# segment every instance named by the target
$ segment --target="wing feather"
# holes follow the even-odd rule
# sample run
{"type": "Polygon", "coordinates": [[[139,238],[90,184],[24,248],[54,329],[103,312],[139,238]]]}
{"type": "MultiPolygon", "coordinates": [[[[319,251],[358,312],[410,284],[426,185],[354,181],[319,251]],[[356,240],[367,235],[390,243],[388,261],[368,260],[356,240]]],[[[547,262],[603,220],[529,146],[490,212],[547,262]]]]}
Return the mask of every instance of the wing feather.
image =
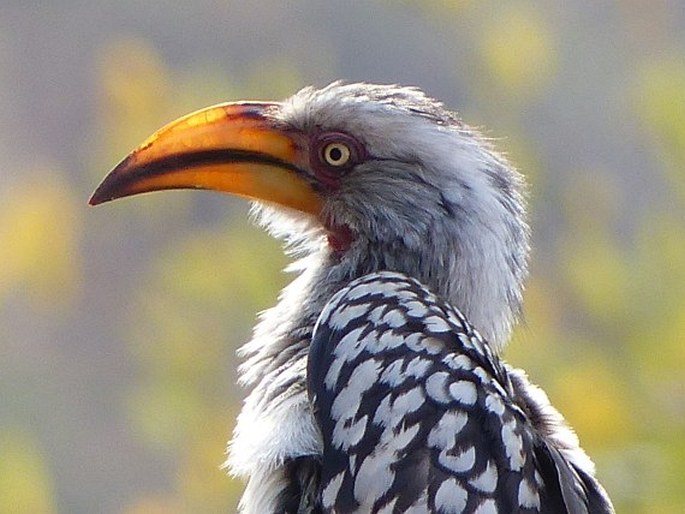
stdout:
{"type": "Polygon", "coordinates": [[[613,513],[605,495],[595,493],[596,480],[567,461],[565,454],[554,446],[554,438],[539,429],[540,419],[531,420],[530,397],[519,398],[510,378],[510,369],[493,354],[489,346],[460,313],[416,281],[398,273],[382,272],[360,278],[336,294],[323,310],[315,329],[308,362],[308,390],[324,444],[321,474],[323,512],[510,513],[567,512],[571,514],[613,513]]]}

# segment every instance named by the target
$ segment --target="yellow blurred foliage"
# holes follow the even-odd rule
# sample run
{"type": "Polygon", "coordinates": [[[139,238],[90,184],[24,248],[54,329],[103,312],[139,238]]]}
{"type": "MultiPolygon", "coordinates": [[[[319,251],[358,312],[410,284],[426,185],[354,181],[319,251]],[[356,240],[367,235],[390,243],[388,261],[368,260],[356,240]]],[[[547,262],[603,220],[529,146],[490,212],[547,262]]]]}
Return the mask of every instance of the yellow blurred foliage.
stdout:
{"type": "MultiPolygon", "coordinates": [[[[476,0],[425,0],[420,2],[422,14],[425,14],[432,18],[442,21],[451,15],[460,14],[467,8],[472,6],[477,3],[476,0]]],[[[415,6],[420,3],[415,0],[386,0],[388,4],[392,4],[396,6],[399,4],[411,5],[415,6]]]]}
{"type": "Polygon", "coordinates": [[[633,406],[624,393],[625,387],[617,375],[606,364],[600,354],[593,357],[587,349],[583,358],[562,369],[557,369],[550,393],[554,404],[563,405],[563,413],[581,437],[586,448],[598,447],[609,448],[621,445],[634,436],[634,427],[633,406]]]}
{"type": "Polygon", "coordinates": [[[224,386],[233,388],[235,395],[239,394],[238,385],[222,380],[223,375],[235,368],[235,351],[248,337],[255,312],[270,305],[286,279],[280,271],[287,262],[277,244],[259,229],[234,223],[193,232],[172,243],[151,266],[149,281],[142,286],[131,311],[133,318],[127,338],[130,350],[143,370],[144,377],[127,397],[128,413],[138,434],[149,446],[168,453],[182,452],[178,470],[178,497],[184,513],[215,513],[233,511],[242,483],[230,480],[219,467],[225,444],[230,435],[230,417],[226,413],[231,396],[224,386]],[[258,255],[259,266],[253,265],[258,255]]]}
{"type": "Polygon", "coordinates": [[[181,514],[182,512],[175,499],[160,495],[148,495],[138,499],[124,510],[121,514],[181,514]]]}
{"type": "Polygon", "coordinates": [[[277,244],[260,230],[246,227],[241,230],[238,225],[230,229],[221,226],[214,230],[197,231],[172,244],[152,267],[154,271],[147,286],[139,290],[140,298],[131,312],[136,321],[130,323],[131,333],[126,337],[130,344],[130,350],[151,373],[174,376],[180,379],[193,380],[222,371],[233,358],[234,353],[243,340],[235,340],[236,328],[242,328],[242,337],[247,338],[254,313],[268,306],[275,300],[276,292],[287,280],[280,271],[287,262],[277,244]],[[260,267],[253,266],[255,255],[259,255],[260,267]]]}
{"type": "Polygon", "coordinates": [[[581,302],[588,313],[597,318],[608,322],[624,312],[630,300],[629,292],[630,276],[629,272],[624,261],[624,252],[614,244],[605,236],[599,235],[595,237],[588,233],[585,237],[579,237],[567,242],[564,246],[562,252],[565,256],[563,270],[567,277],[568,286],[581,302]]]}
{"type": "Polygon", "coordinates": [[[665,323],[662,316],[668,316],[681,305],[685,305],[685,220],[679,211],[670,212],[659,209],[648,214],[641,220],[636,239],[636,259],[639,265],[635,267],[635,275],[634,280],[640,284],[640,293],[645,301],[644,307],[650,311],[654,317],[649,319],[657,324],[665,323]]]}
{"type": "Polygon", "coordinates": [[[20,292],[37,308],[46,312],[59,311],[71,305],[80,286],[80,274],[81,256],[79,250],[81,234],[81,221],[77,206],[77,202],[68,185],[62,182],[57,171],[50,169],[39,169],[28,173],[1,192],[0,201],[0,259],[0,302],[12,293],[20,292]]]}
{"type": "Polygon", "coordinates": [[[281,271],[287,262],[278,243],[258,228],[250,227],[244,222],[218,226],[211,230],[195,231],[173,245],[161,255],[156,267],[159,279],[165,290],[171,289],[175,292],[206,303],[239,301],[239,305],[250,310],[263,308],[274,301],[274,291],[287,282],[281,271]],[[259,267],[251,266],[258,256],[259,267]]]}
{"type": "Polygon", "coordinates": [[[170,102],[170,91],[168,71],[158,54],[147,40],[134,37],[116,39],[101,50],[98,59],[98,88],[102,97],[101,120],[107,128],[106,132],[107,142],[102,146],[109,151],[123,152],[131,149],[167,120],[170,102]]]}
{"type": "Polygon", "coordinates": [[[481,50],[483,62],[491,75],[494,83],[500,85],[500,89],[524,99],[539,93],[549,82],[554,75],[557,69],[555,43],[551,29],[539,10],[521,5],[511,4],[502,9],[494,10],[482,31],[483,36],[481,50]]]}
{"type": "Polygon", "coordinates": [[[265,60],[257,61],[247,73],[245,81],[245,94],[252,98],[267,100],[273,100],[287,97],[291,95],[302,87],[304,80],[297,63],[281,55],[265,60]]]}
{"type": "Polygon", "coordinates": [[[654,156],[661,161],[671,181],[672,186],[681,194],[681,198],[685,198],[685,50],[672,56],[650,61],[638,68],[633,95],[635,110],[651,140],[651,147],[655,149],[654,156]]]}
{"type": "Polygon", "coordinates": [[[171,117],[174,118],[211,105],[227,101],[245,99],[241,94],[242,90],[237,83],[240,75],[224,68],[220,68],[210,62],[200,61],[188,69],[179,71],[173,81],[173,101],[171,117]]]}
{"type": "Polygon", "coordinates": [[[586,312],[596,318],[609,321],[624,313],[630,299],[629,290],[631,282],[630,271],[626,256],[626,250],[618,245],[615,229],[617,214],[620,210],[620,189],[603,173],[582,171],[576,173],[571,184],[567,185],[563,192],[563,205],[566,218],[567,234],[560,243],[559,254],[559,265],[564,275],[566,286],[581,303],[586,312]]]}
{"type": "Polygon", "coordinates": [[[54,505],[53,488],[49,471],[34,439],[24,430],[6,430],[0,432],[0,514],[51,514],[56,512],[54,505]]]}
{"type": "Polygon", "coordinates": [[[506,358],[515,366],[522,366],[531,373],[532,382],[537,382],[542,378],[539,374],[544,373],[556,349],[555,346],[558,342],[558,336],[556,332],[561,316],[558,299],[546,282],[536,276],[532,276],[527,285],[524,297],[524,320],[515,328],[513,337],[506,349],[506,358]]]}
{"type": "Polygon", "coordinates": [[[201,425],[211,412],[207,405],[208,401],[196,388],[168,377],[158,378],[150,377],[147,381],[137,385],[125,399],[127,409],[132,425],[142,440],[151,447],[166,453],[174,453],[178,448],[180,441],[186,440],[196,425],[201,425]]]}
{"type": "Polygon", "coordinates": [[[145,294],[145,299],[141,304],[138,315],[142,321],[134,326],[129,342],[130,350],[146,368],[146,372],[156,375],[172,375],[185,380],[193,380],[209,373],[216,373],[224,364],[220,358],[226,343],[223,339],[223,333],[218,326],[222,320],[205,316],[200,319],[190,311],[184,311],[176,300],[158,292],[150,291],[145,294]]]}
{"type": "Polygon", "coordinates": [[[183,500],[184,510],[189,514],[200,512],[210,514],[214,513],[237,512],[237,500],[243,488],[242,482],[238,480],[231,480],[227,475],[227,471],[221,468],[221,459],[226,450],[226,441],[230,433],[230,427],[233,423],[234,413],[223,413],[216,409],[215,414],[205,419],[203,424],[195,427],[191,443],[184,448],[178,475],[178,489],[183,500]]]}
{"type": "Polygon", "coordinates": [[[644,355],[640,355],[640,369],[646,379],[662,386],[668,383],[679,390],[679,395],[674,394],[668,395],[671,400],[680,400],[680,418],[685,424],[685,377],[679,372],[685,368],[685,302],[681,302],[671,317],[665,319],[664,323],[654,332],[650,334],[641,333],[641,341],[635,341],[636,346],[650,339],[659,347],[659,352],[650,352],[644,355]]]}
{"type": "Polygon", "coordinates": [[[624,201],[620,184],[611,177],[610,170],[600,169],[581,169],[569,172],[567,182],[563,185],[562,196],[562,208],[568,230],[574,235],[592,233],[597,237],[611,237],[614,230],[614,224],[617,220],[623,206],[624,201]]]}

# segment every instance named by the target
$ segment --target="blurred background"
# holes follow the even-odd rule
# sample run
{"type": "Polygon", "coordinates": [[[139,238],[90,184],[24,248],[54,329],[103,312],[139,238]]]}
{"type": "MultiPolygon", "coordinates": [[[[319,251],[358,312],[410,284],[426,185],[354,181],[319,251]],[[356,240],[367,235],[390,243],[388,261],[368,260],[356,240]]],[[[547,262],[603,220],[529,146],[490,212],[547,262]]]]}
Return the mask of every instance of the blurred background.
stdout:
{"type": "Polygon", "coordinates": [[[526,320],[504,355],[514,365],[524,367],[574,426],[620,513],[685,513],[685,161],[685,11],[682,0],[558,0],[290,1],[55,0],[51,2],[4,0],[0,4],[0,514],[196,514],[233,512],[243,485],[219,469],[243,393],[236,387],[236,348],[248,338],[257,312],[274,303],[277,292],[290,278],[280,271],[286,263],[277,244],[248,223],[246,201],[204,192],[173,192],[124,200],[92,210],[85,203],[106,171],[155,129],[179,115],[216,102],[235,99],[280,99],[309,84],[323,85],[336,78],[418,85],[462,114],[466,122],[485,128],[530,180],[534,252],[526,302],[526,320]]]}

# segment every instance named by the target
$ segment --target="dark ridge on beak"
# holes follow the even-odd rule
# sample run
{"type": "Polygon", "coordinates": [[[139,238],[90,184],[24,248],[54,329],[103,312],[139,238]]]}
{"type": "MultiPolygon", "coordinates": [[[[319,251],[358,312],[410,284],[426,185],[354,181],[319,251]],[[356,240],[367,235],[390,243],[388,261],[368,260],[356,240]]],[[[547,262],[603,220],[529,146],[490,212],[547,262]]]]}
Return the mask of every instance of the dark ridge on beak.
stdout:
{"type": "MultiPolygon", "coordinates": [[[[302,170],[288,162],[263,153],[234,149],[215,149],[170,155],[156,160],[139,167],[135,165],[135,154],[129,155],[117,165],[95,191],[89,200],[89,205],[95,206],[118,198],[118,193],[128,185],[144,176],[149,177],[175,171],[213,165],[244,163],[264,164],[285,169],[301,175],[305,175],[302,170]]],[[[179,186],[178,189],[188,189],[190,186],[179,186]]]]}

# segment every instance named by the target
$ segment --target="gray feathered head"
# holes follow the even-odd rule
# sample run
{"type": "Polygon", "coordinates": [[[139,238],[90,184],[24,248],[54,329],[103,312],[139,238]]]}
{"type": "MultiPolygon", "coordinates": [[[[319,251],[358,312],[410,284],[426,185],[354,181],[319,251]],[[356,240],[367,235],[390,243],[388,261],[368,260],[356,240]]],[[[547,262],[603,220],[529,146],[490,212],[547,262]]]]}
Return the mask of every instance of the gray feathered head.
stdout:
{"type": "Polygon", "coordinates": [[[261,218],[273,232],[300,243],[299,248],[318,254],[318,265],[336,269],[339,276],[350,277],[382,269],[401,271],[420,279],[460,309],[497,349],[505,342],[520,306],[528,252],[528,237],[521,175],[476,131],[465,125],[456,115],[418,89],[391,85],[351,84],[336,82],[322,89],[305,88],[282,103],[230,103],[204,109],[165,126],[118,165],[93,195],[92,204],[147,191],[175,188],[197,188],[221,190],[259,200],[261,218]]]}

